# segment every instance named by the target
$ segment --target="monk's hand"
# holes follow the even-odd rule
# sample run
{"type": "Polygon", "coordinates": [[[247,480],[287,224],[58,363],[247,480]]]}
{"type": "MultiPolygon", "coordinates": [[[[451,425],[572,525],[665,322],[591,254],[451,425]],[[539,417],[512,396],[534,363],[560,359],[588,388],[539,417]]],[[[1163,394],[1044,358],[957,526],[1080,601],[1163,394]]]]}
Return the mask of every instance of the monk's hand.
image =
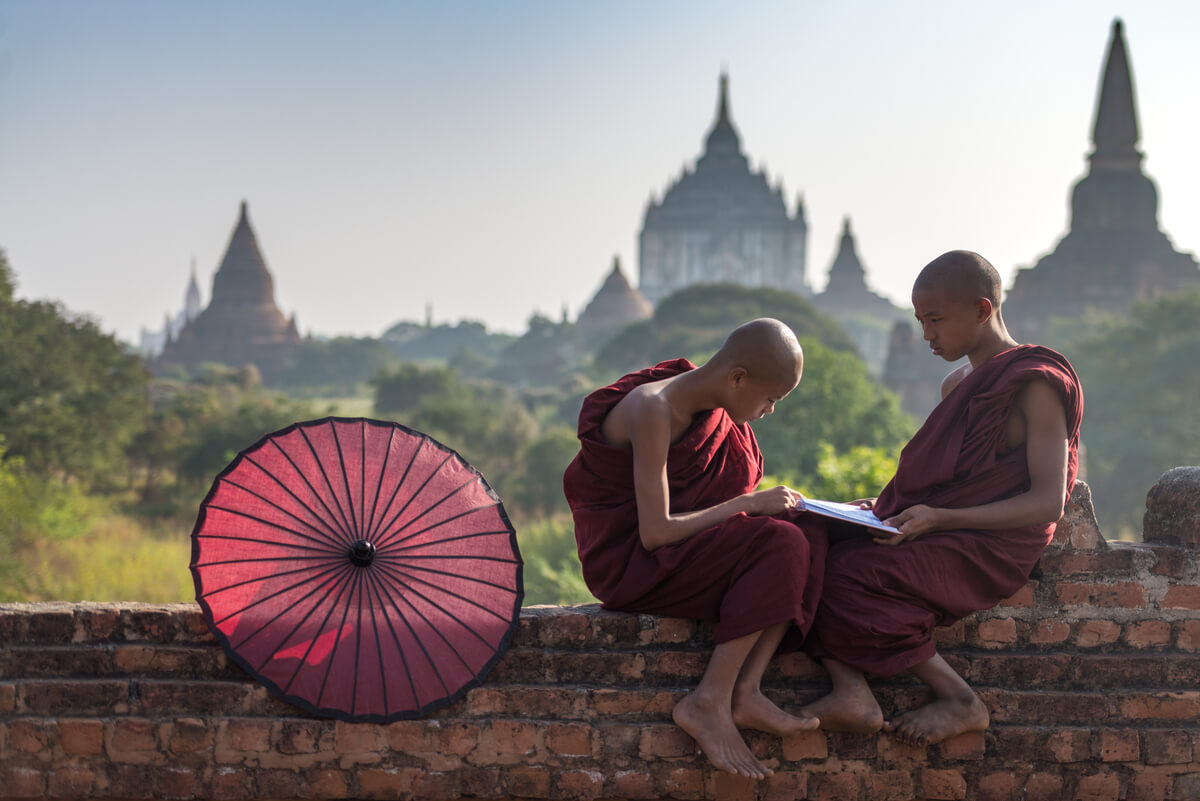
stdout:
{"type": "Polygon", "coordinates": [[[855,506],[863,510],[870,510],[874,509],[877,498],[868,498],[866,499],[859,499],[849,502],[849,505],[855,506]]]}
{"type": "Polygon", "coordinates": [[[940,530],[940,510],[922,504],[918,504],[908,508],[882,521],[884,524],[898,529],[897,534],[879,530],[871,530],[877,544],[896,545],[925,533],[940,530]]]}
{"type": "Polygon", "coordinates": [[[767,489],[759,490],[746,495],[748,505],[746,510],[748,514],[769,516],[795,509],[803,509],[803,495],[797,491],[784,485],[780,485],[767,489]]]}

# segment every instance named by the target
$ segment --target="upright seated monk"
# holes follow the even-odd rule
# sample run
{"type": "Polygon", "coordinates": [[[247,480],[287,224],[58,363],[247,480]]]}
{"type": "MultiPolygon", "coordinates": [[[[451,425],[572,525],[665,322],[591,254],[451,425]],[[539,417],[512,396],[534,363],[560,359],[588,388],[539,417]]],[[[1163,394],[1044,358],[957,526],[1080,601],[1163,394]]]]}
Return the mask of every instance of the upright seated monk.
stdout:
{"type": "Polygon", "coordinates": [[[824,529],[818,522],[807,535],[794,523],[772,517],[798,508],[803,496],[783,485],[755,492],[762,475],[762,457],[748,423],[767,414],[799,384],[804,356],[793,332],[775,319],[756,319],[734,330],[712,359],[698,368],[683,358],[627,375],[584,399],[579,422],[580,452],[564,473],[564,489],[573,513],[582,573],[592,593],[611,609],[712,621],[716,647],[699,685],[676,705],[672,717],[696,741],[718,769],[760,779],[772,773],[753,756],[737,727],[783,734],[818,727],[816,718],[788,715],[762,695],[759,684],[768,662],[791,625],[806,633],[819,596],[825,553],[824,529]]]}
{"type": "Polygon", "coordinates": [[[976,253],[954,250],[935,259],[918,275],[911,295],[915,313],[934,355],[951,362],[965,356],[970,360],[943,380],[941,401],[901,454],[895,476],[876,500],[861,502],[900,533],[860,531],[830,546],[823,594],[808,648],[828,667],[834,691],[803,709],[829,730],[871,732],[884,728],[910,744],[932,744],[966,731],[986,729],[990,719],[987,707],[936,651],[931,629],[993,606],[1022,587],[1053,534],[1076,477],[1078,436],[1084,401],[1079,380],[1065,357],[1045,347],[1017,344],[1002,322],[1000,277],[992,265],[976,253]],[[863,672],[886,676],[907,670],[930,687],[933,700],[886,723],[863,672]]]}

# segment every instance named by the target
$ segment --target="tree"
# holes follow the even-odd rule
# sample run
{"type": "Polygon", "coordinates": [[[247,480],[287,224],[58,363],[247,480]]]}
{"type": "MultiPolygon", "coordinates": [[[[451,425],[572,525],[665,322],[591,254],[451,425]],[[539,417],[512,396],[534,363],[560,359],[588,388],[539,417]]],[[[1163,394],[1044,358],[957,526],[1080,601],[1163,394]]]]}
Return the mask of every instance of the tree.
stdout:
{"type": "Polygon", "coordinates": [[[94,321],[68,313],[56,303],[15,300],[13,274],[4,256],[0,251],[0,433],[4,433],[9,456],[22,456],[27,470],[65,480],[75,480],[97,489],[114,489],[126,475],[124,449],[144,423],[148,410],[146,391],[148,375],[141,358],[126,351],[113,335],[103,333],[94,321]]]}
{"type": "Polygon", "coordinates": [[[283,370],[274,383],[286,389],[342,395],[353,395],[377,373],[396,364],[397,358],[381,340],[372,338],[338,337],[330,340],[304,342],[288,356],[283,370]]]}
{"type": "Polygon", "coordinates": [[[1093,488],[1096,510],[1103,527],[1113,534],[1140,532],[1146,493],[1163,473],[1176,466],[1200,464],[1200,372],[1193,364],[1200,347],[1200,292],[1190,292],[1136,304],[1126,320],[1110,322],[1069,349],[1085,390],[1085,408],[1081,437],[1086,446],[1086,479],[1093,488]]]}

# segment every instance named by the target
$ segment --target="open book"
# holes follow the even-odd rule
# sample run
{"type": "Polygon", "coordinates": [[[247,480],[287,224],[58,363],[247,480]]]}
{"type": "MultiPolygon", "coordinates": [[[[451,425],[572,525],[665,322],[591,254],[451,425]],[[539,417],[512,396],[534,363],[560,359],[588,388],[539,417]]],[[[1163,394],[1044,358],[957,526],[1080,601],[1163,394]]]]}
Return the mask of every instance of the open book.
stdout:
{"type": "Polygon", "coordinates": [[[853,505],[814,499],[805,497],[803,501],[804,509],[813,513],[830,518],[888,532],[897,533],[898,529],[894,527],[885,525],[876,517],[873,511],[862,509],[853,505]]]}

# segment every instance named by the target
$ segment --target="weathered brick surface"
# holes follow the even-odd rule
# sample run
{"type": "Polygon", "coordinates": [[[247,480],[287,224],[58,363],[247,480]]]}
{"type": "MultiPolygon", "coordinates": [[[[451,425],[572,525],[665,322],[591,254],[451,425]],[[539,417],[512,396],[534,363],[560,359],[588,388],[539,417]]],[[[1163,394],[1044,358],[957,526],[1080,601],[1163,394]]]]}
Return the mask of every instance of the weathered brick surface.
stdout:
{"type": "MultiPolygon", "coordinates": [[[[841,801],[938,799],[1171,801],[1200,798],[1200,556],[1189,540],[1191,522],[1159,508],[1160,541],[1145,544],[1107,543],[1096,530],[1086,486],[1078,484],[1066,516],[1030,583],[1000,605],[934,632],[945,658],[975,686],[992,711],[993,727],[930,747],[909,746],[888,736],[806,732],[783,738],[748,732],[747,742],[776,774],[758,783],[714,772],[670,718],[672,707],[703,673],[712,645],[711,631],[690,621],[606,612],[595,606],[527,608],[510,650],[485,682],[428,719],[379,724],[354,724],[314,718],[276,699],[226,658],[194,605],[84,604],[0,605],[0,798],[263,799],[357,798],[444,801],[463,799],[834,799],[841,801]]],[[[800,652],[774,659],[765,681],[767,695],[786,708],[812,701],[828,688],[824,668],[800,652]]],[[[927,692],[910,677],[872,682],[887,715],[921,704],[927,692]]]]}

